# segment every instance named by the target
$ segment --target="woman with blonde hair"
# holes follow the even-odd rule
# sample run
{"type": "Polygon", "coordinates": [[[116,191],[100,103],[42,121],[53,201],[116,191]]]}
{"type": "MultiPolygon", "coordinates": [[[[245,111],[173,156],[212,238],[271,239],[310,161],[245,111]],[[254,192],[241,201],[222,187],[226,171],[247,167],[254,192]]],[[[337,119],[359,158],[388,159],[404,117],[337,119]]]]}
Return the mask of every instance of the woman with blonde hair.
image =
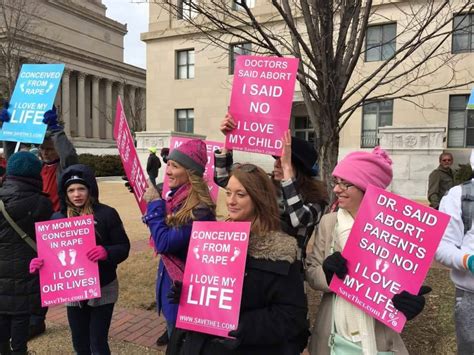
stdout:
{"type": "MultiPolygon", "coordinates": [[[[226,200],[230,221],[247,221],[251,223],[251,230],[248,247],[238,328],[228,333],[232,338],[226,339],[197,332],[178,330],[173,335],[166,353],[172,355],[242,354],[249,355],[299,355],[305,348],[308,336],[307,311],[307,304],[297,256],[298,248],[296,239],[280,231],[279,212],[275,197],[274,187],[267,175],[262,169],[252,164],[234,165],[226,189],[226,200]]],[[[174,295],[175,300],[179,300],[178,295],[174,295]]]]}
{"type": "Polygon", "coordinates": [[[205,143],[201,140],[194,139],[187,142],[171,151],[168,157],[166,172],[168,179],[170,191],[166,200],[162,199],[155,187],[149,187],[145,193],[144,199],[148,202],[147,213],[142,219],[149,227],[156,252],[161,255],[156,286],[156,297],[158,312],[162,312],[167,322],[168,337],[170,337],[176,322],[178,306],[171,303],[167,296],[174,282],[180,282],[183,276],[185,263],[192,227],[192,221],[208,221],[215,220],[215,205],[210,195],[208,187],[203,177],[207,160],[207,152],[205,143]]]}

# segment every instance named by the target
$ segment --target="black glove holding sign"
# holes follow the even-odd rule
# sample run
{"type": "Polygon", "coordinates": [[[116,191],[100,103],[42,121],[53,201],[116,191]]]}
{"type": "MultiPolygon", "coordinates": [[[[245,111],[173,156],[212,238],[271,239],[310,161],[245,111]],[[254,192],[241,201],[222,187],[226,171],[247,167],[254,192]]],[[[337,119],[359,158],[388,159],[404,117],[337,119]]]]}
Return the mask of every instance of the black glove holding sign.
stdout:
{"type": "Polygon", "coordinates": [[[425,299],[424,295],[432,291],[431,287],[427,286],[422,286],[416,296],[406,291],[402,291],[401,293],[395,295],[392,300],[394,307],[404,314],[408,321],[417,316],[420,312],[421,313],[425,305],[425,299]]]}
{"type": "Polygon", "coordinates": [[[347,265],[347,261],[340,252],[335,252],[324,260],[322,267],[325,274],[326,279],[328,286],[331,282],[332,278],[335,273],[339,279],[343,279],[348,272],[347,265]]]}

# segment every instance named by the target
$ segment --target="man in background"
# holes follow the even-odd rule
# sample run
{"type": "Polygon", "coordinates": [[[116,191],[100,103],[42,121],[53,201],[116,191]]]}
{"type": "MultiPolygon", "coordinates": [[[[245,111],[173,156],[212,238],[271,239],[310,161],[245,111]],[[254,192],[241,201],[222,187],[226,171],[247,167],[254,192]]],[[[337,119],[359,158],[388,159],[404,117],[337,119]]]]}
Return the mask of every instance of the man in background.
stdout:
{"type": "Polygon", "coordinates": [[[453,163],[453,157],[451,153],[442,153],[439,158],[440,165],[429,175],[428,198],[431,207],[438,210],[441,199],[446,193],[450,189],[454,186],[454,175],[453,171],[451,167],[453,163]]]}
{"type": "Polygon", "coordinates": [[[149,155],[147,162],[147,168],[146,166],[147,173],[150,181],[156,189],[156,180],[158,176],[158,172],[161,166],[161,162],[158,156],[156,155],[157,149],[156,147],[152,147],[148,148],[150,154],[149,155]]]}

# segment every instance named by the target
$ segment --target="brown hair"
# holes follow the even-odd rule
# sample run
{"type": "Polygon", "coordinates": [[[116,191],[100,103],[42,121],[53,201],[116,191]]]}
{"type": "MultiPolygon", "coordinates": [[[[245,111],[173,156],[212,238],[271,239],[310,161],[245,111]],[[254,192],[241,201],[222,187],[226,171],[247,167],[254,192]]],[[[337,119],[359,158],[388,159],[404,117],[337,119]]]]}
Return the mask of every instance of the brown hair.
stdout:
{"type": "Polygon", "coordinates": [[[323,205],[327,204],[329,199],[327,191],[323,182],[315,179],[312,177],[302,173],[298,172],[297,176],[295,180],[295,186],[296,190],[300,193],[303,203],[317,203],[323,205]]]}
{"type": "Polygon", "coordinates": [[[179,226],[187,223],[195,218],[193,211],[198,205],[203,204],[207,206],[215,216],[215,210],[216,206],[211,197],[207,183],[205,182],[203,178],[195,174],[192,170],[186,169],[186,170],[191,188],[188,196],[179,210],[175,213],[168,215],[166,221],[167,224],[173,226],[179,226]]]}
{"type": "Polygon", "coordinates": [[[264,170],[252,164],[244,164],[232,170],[231,175],[235,177],[243,186],[249,195],[253,203],[255,212],[255,217],[251,224],[251,232],[261,236],[268,234],[270,231],[281,230],[278,206],[275,197],[275,189],[270,179],[264,170]]]}

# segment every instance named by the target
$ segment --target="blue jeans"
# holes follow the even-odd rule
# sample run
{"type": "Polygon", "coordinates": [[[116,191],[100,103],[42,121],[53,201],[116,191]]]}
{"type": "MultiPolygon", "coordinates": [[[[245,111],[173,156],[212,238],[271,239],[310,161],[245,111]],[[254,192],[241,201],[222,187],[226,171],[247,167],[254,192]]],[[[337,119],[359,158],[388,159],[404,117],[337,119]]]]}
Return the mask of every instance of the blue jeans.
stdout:
{"type": "Polygon", "coordinates": [[[113,313],[114,303],[95,307],[91,307],[87,305],[80,307],[67,307],[67,313],[69,324],[71,330],[73,346],[75,351],[78,355],[110,355],[110,349],[108,343],[108,335],[113,313]]]}
{"type": "Polygon", "coordinates": [[[18,315],[12,315],[0,314],[0,343],[3,347],[7,347],[7,344],[10,344],[13,352],[26,353],[27,349],[28,331],[30,314],[18,315]]]}

